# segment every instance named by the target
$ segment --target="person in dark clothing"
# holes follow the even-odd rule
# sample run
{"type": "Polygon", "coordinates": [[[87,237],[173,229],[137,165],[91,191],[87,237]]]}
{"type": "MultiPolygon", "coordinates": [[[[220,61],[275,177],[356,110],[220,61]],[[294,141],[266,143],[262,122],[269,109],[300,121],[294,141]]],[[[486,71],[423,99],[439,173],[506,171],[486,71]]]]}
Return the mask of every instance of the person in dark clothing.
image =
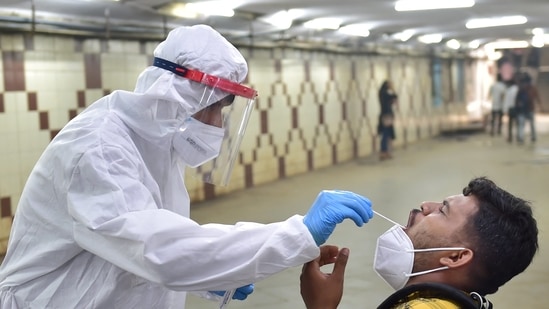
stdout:
{"type": "Polygon", "coordinates": [[[392,158],[391,151],[391,141],[396,138],[394,127],[394,114],[393,107],[397,102],[398,97],[393,88],[392,82],[388,80],[385,80],[379,90],[380,113],[378,123],[377,133],[381,136],[380,155],[380,160],[384,160],[392,158]]]}
{"type": "Polygon", "coordinates": [[[536,104],[541,104],[539,95],[536,87],[532,84],[530,75],[526,73],[520,76],[519,85],[519,89],[516,98],[515,106],[517,110],[517,141],[520,143],[524,143],[524,128],[527,121],[530,125],[531,142],[536,142],[536,132],[534,115],[536,108],[536,104]]]}

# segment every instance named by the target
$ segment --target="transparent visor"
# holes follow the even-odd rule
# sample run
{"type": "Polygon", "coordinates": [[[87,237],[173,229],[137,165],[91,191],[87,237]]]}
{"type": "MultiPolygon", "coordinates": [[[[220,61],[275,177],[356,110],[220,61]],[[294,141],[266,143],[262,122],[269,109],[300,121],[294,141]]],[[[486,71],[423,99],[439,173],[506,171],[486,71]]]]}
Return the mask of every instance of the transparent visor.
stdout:
{"type": "Polygon", "coordinates": [[[209,183],[216,185],[225,186],[228,184],[236,160],[239,156],[239,150],[255,100],[233,95],[211,105],[191,116],[200,122],[212,125],[215,123],[215,126],[224,129],[224,134],[219,151],[219,155],[211,160],[204,163],[193,170],[188,170],[188,175],[198,177],[203,181],[209,183]],[[232,103],[228,104],[232,99],[232,103]]]}
{"type": "MultiPolygon", "coordinates": [[[[215,128],[223,129],[222,139],[216,134],[215,140],[208,144],[217,150],[219,146],[219,154],[193,169],[187,169],[186,174],[200,179],[205,182],[216,185],[227,186],[236,160],[239,156],[239,149],[258,93],[253,89],[231,81],[186,68],[160,58],[154,58],[154,65],[171,71],[178,75],[206,86],[200,99],[198,111],[192,115],[192,118],[212,127],[214,131],[222,131],[215,128]]],[[[209,138],[203,131],[196,138],[209,138]]]]}

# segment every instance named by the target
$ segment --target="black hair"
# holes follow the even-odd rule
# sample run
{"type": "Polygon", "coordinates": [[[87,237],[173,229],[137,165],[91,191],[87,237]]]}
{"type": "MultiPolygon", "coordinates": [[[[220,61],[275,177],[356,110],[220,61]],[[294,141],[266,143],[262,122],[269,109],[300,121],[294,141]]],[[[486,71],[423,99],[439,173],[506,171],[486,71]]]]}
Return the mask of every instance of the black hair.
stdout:
{"type": "Polygon", "coordinates": [[[525,72],[521,74],[519,78],[521,84],[530,84],[532,82],[532,78],[531,77],[528,73],[525,72]]]}
{"type": "Polygon", "coordinates": [[[390,82],[389,80],[385,80],[382,84],[379,90],[380,94],[382,92],[386,92],[388,90],[390,82]]]}
{"type": "Polygon", "coordinates": [[[471,289],[483,295],[494,293],[504,284],[512,278],[526,269],[531,262],[538,249],[538,233],[537,224],[532,212],[530,203],[507,192],[485,177],[480,177],[471,180],[463,190],[463,195],[475,197],[478,203],[478,211],[473,215],[466,229],[472,240],[474,255],[471,276],[471,289]]]}

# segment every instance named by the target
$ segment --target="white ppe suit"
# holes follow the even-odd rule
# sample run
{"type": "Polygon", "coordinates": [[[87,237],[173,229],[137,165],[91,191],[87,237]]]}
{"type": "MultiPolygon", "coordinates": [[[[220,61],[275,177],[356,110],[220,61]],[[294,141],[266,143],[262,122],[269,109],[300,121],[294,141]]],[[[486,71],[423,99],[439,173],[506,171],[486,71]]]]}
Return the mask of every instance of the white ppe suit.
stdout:
{"type": "MultiPolygon", "coordinates": [[[[290,267],[300,265],[319,256],[319,250],[300,215],[296,215],[283,222],[266,224],[240,222],[235,225],[208,224],[200,225],[189,219],[189,197],[184,185],[182,173],[172,149],[172,138],[183,121],[197,111],[195,103],[205,87],[157,67],[149,67],[140,75],[134,92],[116,91],[97,101],[66,125],[48,146],[29,176],[16,212],[6,257],[0,269],[0,308],[184,308],[186,291],[194,292],[232,289],[249,284],[290,267]]],[[[241,54],[217,32],[206,26],[175,28],[155,50],[154,56],[236,82],[242,82],[247,72],[247,65],[241,54]]]]}

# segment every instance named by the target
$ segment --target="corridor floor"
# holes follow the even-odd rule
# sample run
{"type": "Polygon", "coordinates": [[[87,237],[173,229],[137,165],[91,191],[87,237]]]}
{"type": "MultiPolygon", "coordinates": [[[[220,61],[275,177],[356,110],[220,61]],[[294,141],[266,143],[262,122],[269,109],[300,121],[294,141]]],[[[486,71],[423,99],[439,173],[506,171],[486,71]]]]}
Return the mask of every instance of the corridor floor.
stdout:
{"type": "MultiPolygon", "coordinates": [[[[318,192],[324,189],[338,189],[354,191],[370,198],[376,211],[402,224],[406,223],[410,209],[419,207],[420,203],[427,200],[440,201],[450,195],[459,194],[472,177],[486,176],[514,194],[531,201],[538,224],[540,249],[532,265],[489,298],[498,309],[530,308],[547,308],[546,294],[549,289],[549,239],[546,228],[549,224],[549,117],[538,117],[538,142],[521,145],[507,143],[503,137],[492,137],[483,133],[473,135],[438,137],[413,144],[404,149],[397,149],[393,160],[380,162],[375,157],[362,159],[231,194],[216,200],[193,205],[191,217],[201,223],[211,222],[232,224],[238,221],[252,221],[265,223],[283,220],[294,214],[305,214],[318,192]]],[[[391,293],[392,289],[378,277],[372,269],[374,249],[377,237],[392,225],[378,216],[359,229],[348,220],[338,226],[327,243],[350,248],[350,256],[346,272],[344,294],[339,309],[374,308],[391,293]]],[[[299,275],[302,268],[296,267],[282,272],[255,284],[255,292],[245,301],[232,301],[228,308],[260,308],[264,309],[305,308],[299,293],[299,275]]],[[[187,308],[218,308],[217,303],[201,299],[191,295],[187,298],[187,308]]],[[[331,271],[331,265],[325,271],[331,271]]]]}

